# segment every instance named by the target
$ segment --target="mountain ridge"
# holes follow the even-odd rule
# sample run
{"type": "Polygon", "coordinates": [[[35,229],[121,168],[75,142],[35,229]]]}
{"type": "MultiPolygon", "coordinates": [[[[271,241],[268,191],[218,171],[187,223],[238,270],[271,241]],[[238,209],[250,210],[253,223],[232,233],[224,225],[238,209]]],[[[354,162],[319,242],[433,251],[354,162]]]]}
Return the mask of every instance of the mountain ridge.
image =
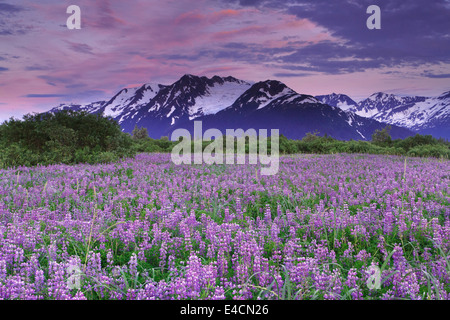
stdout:
{"type": "MultiPolygon", "coordinates": [[[[223,128],[226,123],[230,128],[243,128],[251,125],[257,128],[278,128],[286,137],[298,139],[303,137],[307,132],[318,131],[322,134],[327,134],[338,139],[357,139],[370,140],[372,131],[386,127],[386,123],[358,115],[355,101],[345,95],[334,94],[327,100],[327,96],[314,96],[297,92],[278,80],[268,80],[256,82],[244,81],[230,76],[224,77],[217,76],[209,77],[186,74],[172,84],[167,85],[150,83],[132,88],[124,88],[114,95],[111,99],[83,105],[63,104],[48,111],[53,113],[64,109],[83,110],[94,113],[103,113],[118,121],[124,132],[131,132],[135,126],[146,127],[151,137],[169,136],[177,128],[192,126],[193,120],[203,120],[206,128],[213,126],[223,128]]],[[[392,134],[393,138],[402,138],[414,134],[409,129],[393,124],[392,134]]]]}
{"type": "MultiPolygon", "coordinates": [[[[450,90],[436,97],[414,96],[403,96],[378,92],[344,110],[353,112],[363,117],[373,119],[383,123],[403,127],[411,130],[416,133],[423,134],[430,134],[438,138],[443,138],[450,139],[450,90]]],[[[332,100],[331,95],[318,96],[321,101],[326,101],[335,106],[338,106],[340,99],[332,100]]]]}

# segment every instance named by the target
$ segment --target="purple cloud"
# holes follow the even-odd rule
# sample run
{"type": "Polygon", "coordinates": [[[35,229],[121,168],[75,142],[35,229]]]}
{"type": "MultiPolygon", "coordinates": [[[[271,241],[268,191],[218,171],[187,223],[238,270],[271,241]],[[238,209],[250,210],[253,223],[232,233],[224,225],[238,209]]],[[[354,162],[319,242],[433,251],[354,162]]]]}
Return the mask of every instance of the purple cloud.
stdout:
{"type": "Polygon", "coordinates": [[[51,69],[51,68],[47,66],[37,65],[33,65],[31,66],[26,66],[24,69],[27,71],[46,71],[51,69]]]}
{"type": "Polygon", "coordinates": [[[66,97],[66,95],[60,94],[28,94],[23,97],[30,98],[53,98],[66,97]]]}
{"type": "Polygon", "coordinates": [[[311,75],[311,73],[274,73],[273,75],[276,77],[282,78],[295,77],[306,77],[311,75]]]}
{"type": "Polygon", "coordinates": [[[317,0],[293,0],[289,2],[289,6],[283,6],[284,1],[269,0],[265,1],[241,1],[237,2],[243,6],[252,6],[284,9],[286,13],[307,19],[329,30],[332,36],[343,40],[339,43],[327,41],[298,49],[293,53],[283,58],[283,62],[290,63],[303,61],[314,66],[312,69],[327,73],[342,73],[362,71],[368,68],[391,67],[406,65],[413,66],[429,63],[435,64],[442,63],[450,63],[450,40],[448,32],[450,28],[450,10],[449,1],[445,0],[430,1],[426,0],[407,1],[399,0],[385,0],[339,1],[317,0]],[[366,21],[369,16],[366,12],[367,6],[377,4],[381,9],[381,30],[369,30],[366,26],[366,21]]]}
{"type": "Polygon", "coordinates": [[[14,19],[17,15],[19,13],[26,11],[25,7],[17,5],[6,3],[0,3],[0,36],[22,35],[33,28],[29,25],[26,25],[22,22],[15,21],[14,19]]]}
{"type": "Polygon", "coordinates": [[[70,50],[81,53],[88,54],[94,54],[93,52],[93,48],[90,46],[86,44],[82,43],[75,43],[68,41],[66,41],[69,45],[70,50]]]}
{"type": "Polygon", "coordinates": [[[0,15],[4,15],[17,13],[24,10],[24,8],[20,6],[10,4],[6,3],[0,3],[0,15]]]}
{"type": "Polygon", "coordinates": [[[428,73],[424,73],[423,75],[428,78],[435,78],[439,79],[446,78],[450,78],[450,74],[436,74],[428,73]]]}

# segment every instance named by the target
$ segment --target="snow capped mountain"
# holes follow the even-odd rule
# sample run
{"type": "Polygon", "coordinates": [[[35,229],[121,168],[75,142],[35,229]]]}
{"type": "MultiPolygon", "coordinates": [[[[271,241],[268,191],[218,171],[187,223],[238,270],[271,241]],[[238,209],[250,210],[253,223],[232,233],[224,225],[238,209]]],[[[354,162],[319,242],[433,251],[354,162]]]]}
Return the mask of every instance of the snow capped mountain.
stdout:
{"type": "MultiPolygon", "coordinates": [[[[256,83],[246,91],[229,107],[213,115],[202,116],[196,119],[202,121],[203,130],[214,128],[226,133],[226,129],[239,128],[244,130],[251,129],[268,129],[270,135],[270,129],[279,129],[280,134],[293,139],[302,139],[307,132],[318,131],[322,134],[327,134],[335,138],[347,140],[351,139],[368,140],[376,129],[382,129],[385,125],[371,119],[364,118],[350,112],[346,112],[336,107],[325,104],[314,97],[309,95],[300,94],[278,81],[274,79],[256,83]]],[[[402,138],[411,135],[411,131],[394,126],[392,132],[393,136],[402,138]]],[[[192,134],[193,124],[190,120],[179,123],[168,131],[168,136],[173,129],[182,128],[189,130],[192,134]]]]}
{"type": "Polygon", "coordinates": [[[422,102],[427,98],[423,97],[403,97],[392,94],[388,94],[379,92],[372,95],[368,98],[360,102],[356,108],[352,110],[359,115],[365,117],[374,118],[379,120],[383,120],[390,116],[392,110],[402,105],[402,110],[406,106],[410,106],[418,102],[422,102]]]}
{"type": "Polygon", "coordinates": [[[106,101],[98,101],[93,103],[85,104],[77,104],[73,103],[65,104],[60,104],[60,105],[56,107],[51,109],[49,112],[53,113],[64,110],[82,111],[86,111],[90,113],[96,113],[103,112],[103,106],[105,105],[106,101]]]}
{"type": "Polygon", "coordinates": [[[167,128],[185,120],[192,120],[205,115],[214,114],[230,105],[244,92],[252,85],[250,83],[231,77],[224,78],[216,76],[211,78],[194,76],[187,74],[171,85],[163,87],[147,104],[135,112],[132,117],[124,118],[121,124],[125,131],[131,131],[135,125],[151,128],[159,134],[163,134],[167,128]]]}
{"type": "Polygon", "coordinates": [[[237,114],[245,114],[257,110],[265,109],[269,110],[280,106],[293,104],[298,105],[305,103],[309,103],[316,104],[321,102],[312,96],[299,94],[279,81],[275,80],[267,80],[265,81],[256,83],[236,100],[237,101],[225,110],[230,111],[230,110],[237,114]]]}
{"type": "Polygon", "coordinates": [[[104,114],[113,118],[118,121],[121,125],[125,120],[134,118],[136,112],[149,103],[157,95],[159,91],[165,88],[166,86],[159,84],[146,84],[139,87],[123,89],[104,105],[104,114]]]}
{"type": "Polygon", "coordinates": [[[159,84],[146,84],[139,87],[129,88],[125,88],[120,91],[108,101],[100,101],[82,105],[78,104],[62,104],[50,110],[50,112],[54,112],[63,110],[86,111],[93,113],[102,113],[107,116],[110,116],[116,120],[120,124],[128,117],[133,117],[133,113],[149,103],[164,86],[159,84]]]}
{"type": "MultiPolygon", "coordinates": [[[[355,107],[355,102],[345,95],[313,96],[298,93],[277,80],[268,80],[255,83],[251,83],[231,77],[223,77],[215,76],[210,78],[186,74],[171,85],[147,84],[133,88],[124,88],[108,101],[102,101],[86,105],[62,105],[50,111],[55,112],[66,109],[83,110],[94,113],[103,113],[118,121],[123,131],[131,132],[135,126],[146,127],[152,139],[170,135],[177,128],[193,129],[193,121],[201,120],[205,129],[216,128],[221,130],[241,128],[245,130],[250,128],[259,129],[277,129],[288,138],[300,139],[308,132],[318,131],[338,139],[370,139],[374,130],[382,128],[386,125],[372,119],[368,119],[348,111],[355,107]]],[[[409,130],[393,126],[391,133],[394,138],[403,138],[412,134],[409,130]]]]}
{"type": "Polygon", "coordinates": [[[358,104],[358,103],[353,100],[348,96],[343,94],[341,94],[331,93],[333,94],[316,96],[317,99],[323,103],[327,104],[331,106],[337,107],[345,111],[349,110],[350,111],[355,110],[358,104]]]}
{"type": "Polygon", "coordinates": [[[134,88],[127,88],[123,89],[118,93],[110,100],[105,104],[104,109],[104,114],[114,118],[123,113],[124,110],[137,110],[141,106],[149,103],[164,86],[156,84],[146,84],[142,86],[134,88]]]}
{"type": "Polygon", "coordinates": [[[205,94],[197,97],[195,100],[195,104],[191,109],[189,113],[190,115],[190,119],[203,115],[214,114],[224,109],[232,104],[244,91],[250,87],[250,83],[230,77],[227,78],[213,77],[214,82],[207,86],[205,94]]]}
{"type": "Polygon", "coordinates": [[[410,128],[422,134],[430,134],[436,137],[442,137],[450,139],[450,92],[446,92],[439,96],[440,97],[429,98],[422,102],[416,104],[404,112],[404,115],[407,120],[400,119],[395,122],[402,126],[404,124],[410,128]]]}
{"type": "Polygon", "coordinates": [[[271,80],[267,80],[267,81],[259,83],[253,87],[253,90],[249,91],[240,100],[241,105],[244,100],[248,98],[248,102],[253,102],[258,105],[257,110],[262,109],[266,107],[279,99],[285,99],[286,97],[290,98],[298,95],[297,93],[282,83],[278,81],[271,80]],[[259,90],[256,92],[254,91],[259,90]]]}
{"type": "Polygon", "coordinates": [[[418,100],[414,103],[404,104],[399,107],[395,108],[388,113],[379,115],[376,117],[381,119],[384,118],[386,122],[410,128],[414,130],[420,130],[435,127],[435,123],[450,117],[450,94],[447,92],[438,97],[426,98],[418,100]]]}
{"type": "Polygon", "coordinates": [[[410,129],[421,134],[431,134],[438,137],[450,138],[449,128],[450,120],[450,92],[446,92],[438,97],[428,97],[416,96],[408,97],[378,92],[350,108],[340,106],[340,99],[333,99],[334,95],[322,96],[317,97],[322,102],[337,106],[344,110],[348,110],[366,118],[370,118],[384,123],[398,126],[410,129]]]}
{"type": "Polygon", "coordinates": [[[122,89],[108,101],[102,101],[86,105],[66,104],[53,108],[51,112],[68,109],[77,110],[84,110],[94,113],[102,112],[106,115],[111,117],[119,123],[124,131],[131,132],[135,125],[152,128],[158,138],[166,131],[167,127],[186,119],[192,120],[201,116],[213,114],[231,105],[244,92],[251,87],[251,83],[231,77],[223,77],[215,76],[210,79],[206,77],[201,77],[187,74],[171,85],[151,84],[145,84],[139,87],[122,89]]]}
{"type": "Polygon", "coordinates": [[[291,98],[298,95],[296,92],[289,88],[284,84],[275,80],[268,80],[256,83],[243,93],[235,102],[231,103],[227,109],[240,114],[251,111],[262,109],[268,106],[275,101],[279,99],[291,98]]]}

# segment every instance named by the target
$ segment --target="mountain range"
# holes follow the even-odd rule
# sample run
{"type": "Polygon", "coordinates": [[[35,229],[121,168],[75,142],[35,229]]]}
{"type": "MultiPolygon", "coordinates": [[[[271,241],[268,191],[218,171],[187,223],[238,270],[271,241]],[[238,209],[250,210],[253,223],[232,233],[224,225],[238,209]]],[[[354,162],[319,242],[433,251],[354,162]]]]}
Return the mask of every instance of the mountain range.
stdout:
{"type": "Polygon", "coordinates": [[[376,120],[380,122],[397,126],[407,128],[416,133],[424,134],[429,134],[437,138],[450,139],[450,90],[436,97],[410,96],[402,96],[380,92],[372,94],[371,96],[357,103],[345,94],[334,94],[319,96],[317,97],[320,101],[366,118],[376,120]]]}
{"type": "Polygon", "coordinates": [[[230,76],[224,77],[214,76],[210,78],[186,74],[171,85],[147,84],[133,88],[124,88],[107,101],[99,101],[87,104],[61,104],[48,112],[57,112],[61,110],[82,110],[92,113],[102,113],[115,119],[125,132],[131,132],[135,126],[146,127],[151,138],[169,137],[176,128],[184,128],[193,133],[193,121],[202,121],[203,131],[209,128],[217,128],[223,132],[227,129],[279,129],[281,134],[291,139],[301,139],[308,132],[316,131],[343,140],[370,140],[373,132],[391,124],[391,136],[395,139],[410,136],[416,132],[427,133],[448,138],[450,92],[436,98],[416,97],[402,97],[381,93],[377,93],[358,103],[343,94],[333,94],[314,97],[310,95],[297,93],[280,81],[274,80],[251,82],[240,80],[230,76]]]}

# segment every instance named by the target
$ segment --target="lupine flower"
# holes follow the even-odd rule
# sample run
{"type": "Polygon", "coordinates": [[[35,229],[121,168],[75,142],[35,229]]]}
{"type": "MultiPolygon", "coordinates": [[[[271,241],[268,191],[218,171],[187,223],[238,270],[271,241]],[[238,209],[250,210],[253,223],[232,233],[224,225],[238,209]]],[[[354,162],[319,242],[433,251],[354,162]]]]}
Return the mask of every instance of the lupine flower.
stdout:
{"type": "Polygon", "coordinates": [[[449,190],[449,161],[408,159],[408,177],[403,181],[403,162],[401,157],[369,155],[302,155],[281,158],[279,175],[254,177],[260,165],[218,166],[174,166],[168,154],[140,154],[134,159],[125,159],[113,164],[93,165],[81,164],[73,166],[58,165],[0,170],[0,298],[8,299],[275,299],[285,284],[290,286],[298,299],[309,299],[315,294],[325,299],[340,299],[351,289],[350,299],[374,298],[379,299],[448,299],[448,254],[450,247],[449,190]],[[364,272],[370,264],[380,265],[387,260],[386,268],[381,276],[387,280],[383,285],[383,294],[376,290],[364,290],[369,275],[364,272]],[[83,272],[80,290],[68,288],[69,265],[78,266],[83,272]],[[429,293],[428,284],[431,278],[435,280],[429,293]]]}

